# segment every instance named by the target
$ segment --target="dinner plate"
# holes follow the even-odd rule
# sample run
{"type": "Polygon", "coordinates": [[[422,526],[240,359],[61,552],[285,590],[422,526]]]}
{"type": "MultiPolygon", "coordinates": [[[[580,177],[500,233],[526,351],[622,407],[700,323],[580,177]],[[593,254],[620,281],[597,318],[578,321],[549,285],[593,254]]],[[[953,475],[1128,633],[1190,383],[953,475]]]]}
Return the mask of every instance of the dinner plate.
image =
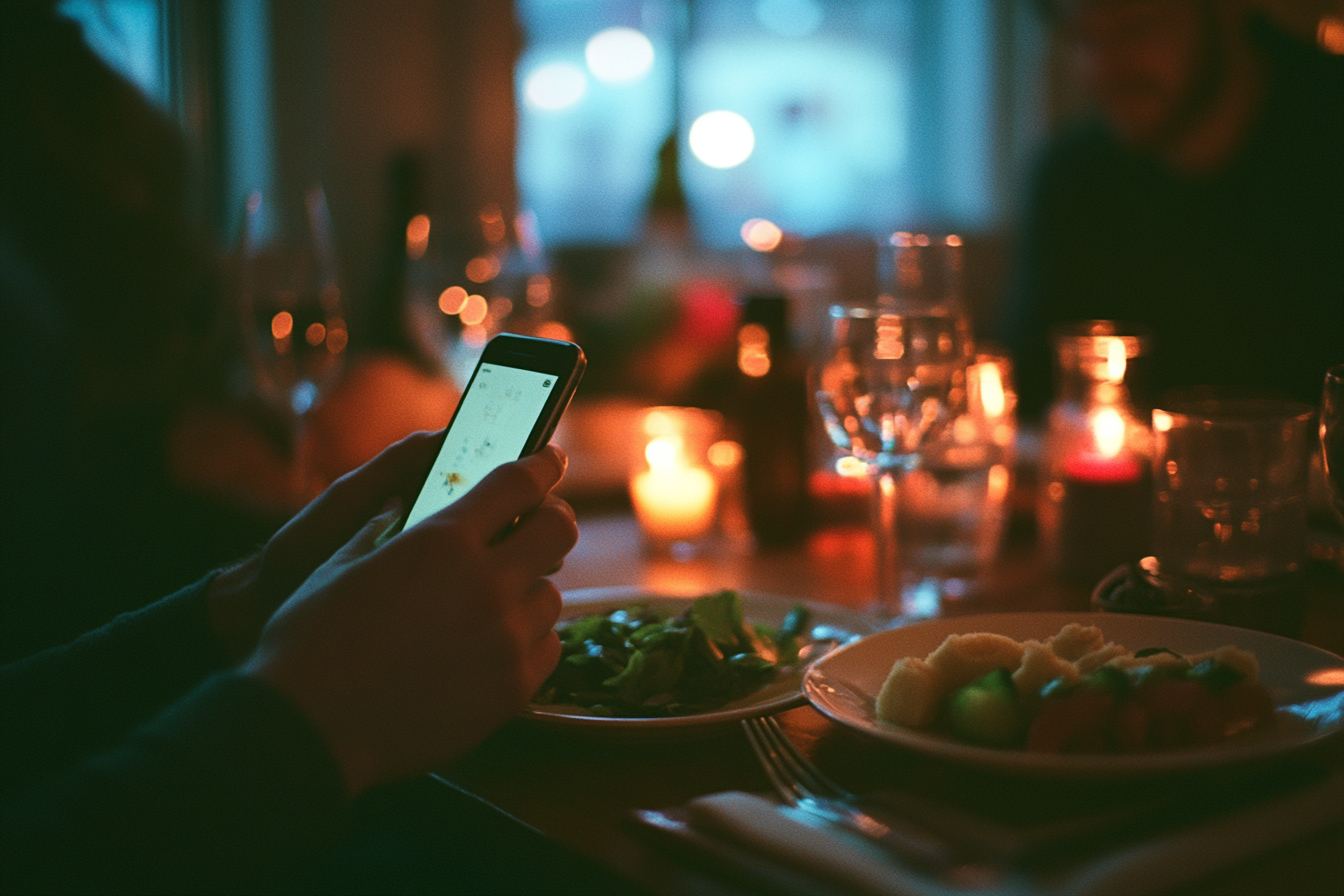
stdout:
{"type": "Polygon", "coordinates": [[[1188,620],[1132,615],[1084,613],[1017,613],[946,618],[882,631],[831,652],[807,669],[803,689],[807,699],[825,716],[856,731],[924,754],[994,769],[1041,776],[1091,777],[1175,772],[1257,760],[1299,749],[1344,730],[1344,658],[1294,640],[1251,630],[1188,620]],[[1259,660],[1260,682],[1269,689],[1276,707],[1273,723],[1213,745],[1139,754],[1073,755],[1040,754],[970,745],[930,731],[905,728],[876,719],[875,700],[895,660],[910,656],[924,658],[950,634],[991,631],[1020,640],[1049,638],[1070,622],[1099,627],[1106,639],[1123,645],[1129,650],[1163,646],[1188,655],[1230,644],[1253,652],[1259,660]]]}
{"type": "MultiPolygon", "coordinates": [[[[672,717],[648,718],[616,718],[597,715],[582,707],[557,704],[530,704],[524,711],[523,717],[549,726],[579,730],[589,733],[671,735],[716,727],[752,717],[767,715],[807,703],[801,689],[805,665],[800,663],[757,691],[712,711],[672,717]]],[[[837,644],[852,643],[877,628],[868,615],[836,606],[753,592],[739,591],[746,622],[778,627],[792,608],[801,604],[810,611],[811,635],[820,645],[833,639],[837,644]]],[[[646,604],[659,612],[673,615],[681,613],[702,592],[679,594],[634,587],[620,586],[569,591],[563,595],[562,622],[586,615],[607,613],[635,603],[646,604]]]]}

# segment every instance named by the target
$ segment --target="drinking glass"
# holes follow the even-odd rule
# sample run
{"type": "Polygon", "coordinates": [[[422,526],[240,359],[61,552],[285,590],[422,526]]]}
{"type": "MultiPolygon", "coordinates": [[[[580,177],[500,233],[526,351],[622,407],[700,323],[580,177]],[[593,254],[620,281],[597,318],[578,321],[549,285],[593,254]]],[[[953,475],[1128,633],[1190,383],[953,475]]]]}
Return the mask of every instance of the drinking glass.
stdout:
{"type": "Polygon", "coordinates": [[[338,379],[343,365],[348,334],[326,199],[320,187],[312,187],[293,201],[270,199],[257,192],[248,198],[240,255],[239,312],[254,388],[261,399],[284,422],[297,488],[303,498],[315,489],[309,477],[304,436],[307,416],[338,379]]]}
{"type": "Polygon", "coordinates": [[[896,233],[889,241],[881,293],[872,303],[831,307],[829,340],[813,373],[815,398],[827,432],[835,445],[860,463],[871,480],[874,498],[873,527],[877,548],[877,612],[889,620],[906,615],[931,615],[937,607],[913,606],[903,598],[898,532],[900,478],[922,464],[924,450],[958,415],[966,403],[966,370],[973,353],[969,322],[956,295],[960,240],[955,237],[935,238],[922,234],[896,233]]]}
{"type": "Polygon", "coordinates": [[[1344,524],[1344,363],[1329,369],[1325,376],[1319,424],[1319,435],[1323,453],[1324,471],[1331,507],[1340,521],[1344,524]]]}

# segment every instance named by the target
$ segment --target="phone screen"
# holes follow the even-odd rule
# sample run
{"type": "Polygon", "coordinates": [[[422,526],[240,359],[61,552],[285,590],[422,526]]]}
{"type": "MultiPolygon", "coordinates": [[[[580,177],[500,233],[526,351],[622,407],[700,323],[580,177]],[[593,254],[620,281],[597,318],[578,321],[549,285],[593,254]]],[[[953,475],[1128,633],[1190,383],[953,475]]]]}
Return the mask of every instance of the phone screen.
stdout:
{"type": "Polygon", "coordinates": [[[518,459],[526,447],[527,441],[552,391],[563,386],[563,378],[552,374],[482,362],[465,393],[429,475],[405,522],[405,529],[452,503],[468,491],[497,466],[518,459]]]}

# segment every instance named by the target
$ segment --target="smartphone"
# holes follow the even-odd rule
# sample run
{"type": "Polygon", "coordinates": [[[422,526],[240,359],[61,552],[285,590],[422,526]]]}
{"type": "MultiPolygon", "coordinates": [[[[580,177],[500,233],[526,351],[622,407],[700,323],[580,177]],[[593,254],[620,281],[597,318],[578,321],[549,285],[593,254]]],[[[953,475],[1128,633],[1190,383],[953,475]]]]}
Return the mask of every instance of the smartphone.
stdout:
{"type": "Polygon", "coordinates": [[[496,467],[537,451],[548,443],[582,376],[587,361],[581,348],[574,343],[502,333],[490,341],[486,346],[449,423],[440,450],[402,528],[408,528],[457,500],[496,467]]]}

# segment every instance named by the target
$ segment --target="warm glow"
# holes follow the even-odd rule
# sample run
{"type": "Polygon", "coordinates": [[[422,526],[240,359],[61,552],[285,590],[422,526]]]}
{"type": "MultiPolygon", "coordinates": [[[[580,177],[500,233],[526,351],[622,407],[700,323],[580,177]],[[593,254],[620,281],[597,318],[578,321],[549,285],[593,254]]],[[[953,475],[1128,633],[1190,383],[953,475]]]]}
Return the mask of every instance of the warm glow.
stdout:
{"type": "Polygon", "coordinates": [[[305,339],[308,344],[315,347],[321,344],[326,337],[326,328],[322,322],[314,322],[305,330],[305,339]]]}
{"type": "Polygon", "coordinates": [[[645,457],[652,471],[664,471],[683,466],[679,440],[659,437],[651,440],[647,445],[645,451],[645,457]]]}
{"type": "Polygon", "coordinates": [[[411,218],[406,227],[406,251],[409,259],[421,259],[427,250],[431,225],[430,218],[422,213],[411,218]]]}
{"type": "Polygon", "coordinates": [[[558,111],[574,105],[583,97],[587,89],[587,79],[582,70],[570,63],[559,62],[542,66],[533,71],[524,82],[524,100],[531,107],[545,111],[558,111]]]}
{"type": "Polygon", "coordinates": [[[491,256],[479,256],[468,261],[465,267],[465,272],[468,279],[476,283],[484,283],[490,281],[498,275],[500,268],[499,262],[491,256]]]}
{"type": "Polygon", "coordinates": [[[1123,381],[1127,366],[1126,350],[1124,340],[1119,338],[1112,338],[1107,341],[1107,348],[1106,375],[1109,382],[1116,383],[1123,381]]]}
{"type": "Polygon", "coordinates": [[[1001,416],[1004,412],[1006,405],[1001,375],[998,366],[990,361],[978,365],[979,375],[980,402],[985,415],[992,418],[1001,416]]]}
{"type": "Polygon", "coordinates": [[[1108,407],[1098,410],[1092,419],[1092,430],[1099,454],[1107,458],[1117,457],[1124,445],[1126,430],[1125,423],[1117,409],[1108,407]]]}
{"type": "Polygon", "coordinates": [[[293,317],[288,311],[282,311],[273,316],[271,323],[271,330],[272,336],[276,339],[283,339],[287,338],[292,334],[293,326],[293,317]]]}
{"type": "Polygon", "coordinates": [[[1153,424],[1155,430],[1164,433],[1170,431],[1173,425],[1173,419],[1169,413],[1161,410],[1154,410],[1152,414],[1153,424]]]}
{"type": "Polygon", "coordinates": [[[451,286],[444,290],[439,297],[438,306],[443,313],[447,315],[460,314],[468,298],[468,292],[460,286],[451,286]]]}
{"type": "Polygon", "coordinates": [[[1334,16],[1323,16],[1318,23],[1317,38],[1318,45],[1328,52],[1339,55],[1344,54],[1344,19],[1334,16]]]}
{"type": "Polygon", "coordinates": [[[753,130],[745,118],[738,114],[727,110],[718,110],[701,115],[690,127],[688,138],[690,147],[695,157],[708,166],[723,169],[735,167],[745,161],[752,154],[755,139],[753,130]]]}
{"type": "Polygon", "coordinates": [[[572,333],[568,327],[561,323],[556,321],[547,321],[539,326],[534,334],[538,337],[562,341],[572,341],[572,333]]]}
{"type": "Polygon", "coordinates": [[[626,27],[612,27],[599,32],[590,39],[585,48],[585,58],[589,69],[595,78],[606,83],[626,83],[636,81],[648,74],[654,62],[654,49],[648,38],[638,30],[626,27]]]}
{"type": "Polygon", "coordinates": [[[998,504],[1003,502],[1007,495],[1011,479],[1009,468],[1002,464],[995,464],[988,470],[987,499],[990,504],[998,504]]]}
{"type": "Polygon", "coordinates": [[[546,274],[537,274],[529,278],[526,290],[526,299],[528,304],[533,307],[544,307],[551,299],[551,280],[546,274]]]}
{"type": "Polygon", "coordinates": [[[879,319],[877,327],[877,334],[874,351],[874,358],[880,360],[900,360],[905,354],[903,319],[895,315],[882,315],[879,319]]]}
{"type": "Polygon", "coordinates": [[[513,311],[513,302],[506,297],[495,297],[488,301],[488,318],[494,321],[498,321],[508,316],[513,311]]]}
{"type": "Polygon", "coordinates": [[[338,354],[343,351],[348,342],[348,333],[343,324],[338,326],[336,322],[334,322],[328,331],[326,341],[326,346],[329,353],[334,354],[338,354]]]}
{"type": "Polygon", "coordinates": [[[738,354],[738,367],[745,374],[752,377],[762,377],[769,372],[771,365],[769,349],[769,331],[763,326],[756,323],[748,323],[741,327],[738,334],[739,349],[738,354]]]}
{"type": "Polygon", "coordinates": [[[461,321],[470,328],[480,325],[485,321],[489,311],[488,304],[484,298],[476,293],[468,296],[460,312],[461,321]]]}
{"type": "Polygon", "coordinates": [[[769,252],[778,247],[783,238],[783,231],[775,224],[765,219],[753,218],[743,224],[740,232],[743,240],[752,249],[759,252],[769,252]]]}
{"type": "Polygon", "coordinates": [[[962,239],[959,235],[951,234],[946,237],[945,242],[948,247],[959,247],[963,245],[962,239]]]}
{"type": "Polygon", "coordinates": [[[840,476],[848,478],[867,478],[869,470],[868,464],[859,458],[851,456],[845,456],[837,459],[835,469],[840,476]]]}
{"type": "Polygon", "coordinates": [[[1344,685],[1344,668],[1338,667],[1332,667],[1313,671],[1304,678],[1305,683],[1316,686],[1339,686],[1344,685]]]}
{"type": "Polygon", "coordinates": [[[741,462],[743,451],[740,444],[731,440],[721,440],[712,444],[707,451],[707,457],[712,466],[720,469],[729,470],[737,467],[741,462]]]}

